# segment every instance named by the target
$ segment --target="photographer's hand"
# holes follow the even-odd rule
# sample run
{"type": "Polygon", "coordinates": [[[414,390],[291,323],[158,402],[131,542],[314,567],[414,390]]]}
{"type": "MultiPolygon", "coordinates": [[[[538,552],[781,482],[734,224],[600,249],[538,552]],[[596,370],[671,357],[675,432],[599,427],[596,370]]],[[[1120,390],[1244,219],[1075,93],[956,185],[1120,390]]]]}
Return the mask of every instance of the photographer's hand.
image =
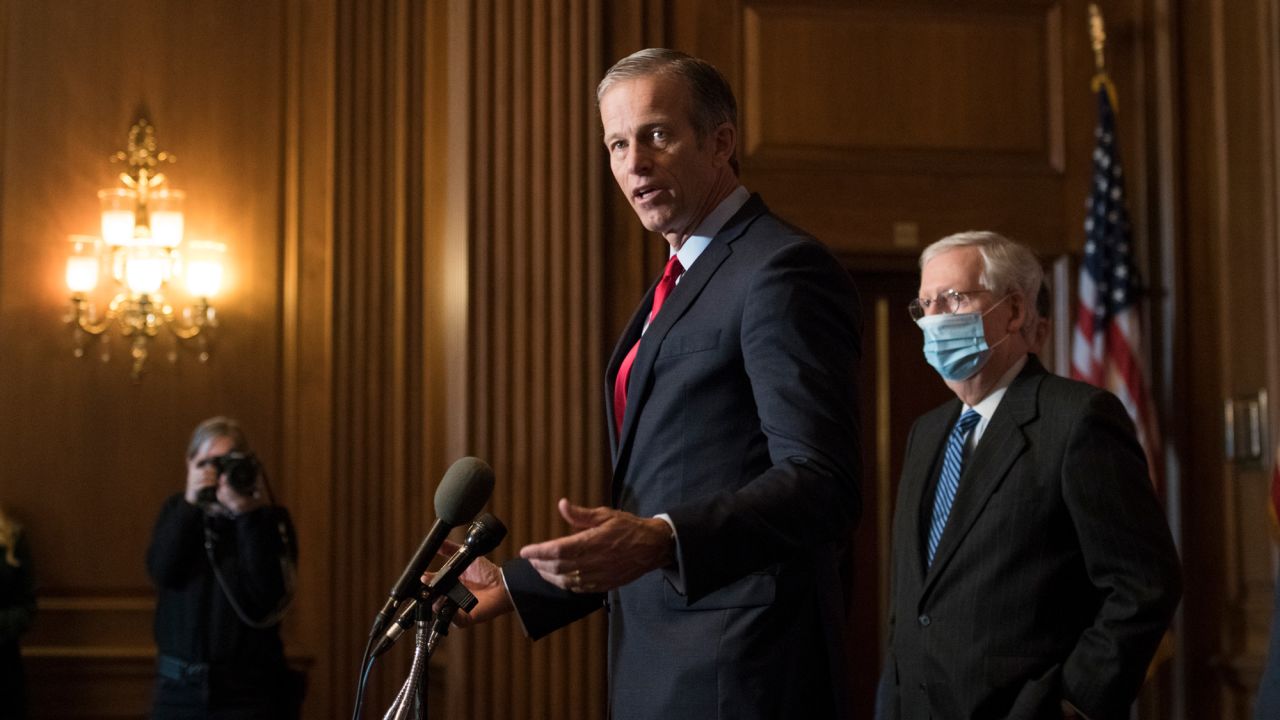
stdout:
{"type": "Polygon", "coordinates": [[[202,455],[187,459],[188,472],[184,497],[187,503],[194,505],[199,504],[198,495],[203,488],[216,486],[218,482],[215,469],[207,464],[202,464],[203,459],[202,455]]]}

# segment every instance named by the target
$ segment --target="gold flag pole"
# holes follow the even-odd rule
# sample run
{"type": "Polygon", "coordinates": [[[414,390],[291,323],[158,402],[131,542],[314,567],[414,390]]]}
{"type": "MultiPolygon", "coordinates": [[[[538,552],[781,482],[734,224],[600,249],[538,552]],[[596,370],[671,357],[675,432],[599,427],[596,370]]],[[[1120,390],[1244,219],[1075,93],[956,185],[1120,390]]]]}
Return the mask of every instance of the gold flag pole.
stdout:
{"type": "Polygon", "coordinates": [[[1101,88],[1105,88],[1113,109],[1117,107],[1116,91],[1107,71],[1105,59],[1106,32],[1104,19],[1096,3],[1091,2],[1088,6],[1089,18],[1089,27],[1095,64],[1095,73],[1091,85],[1093,92],[1097,92],[1101,88]]]}

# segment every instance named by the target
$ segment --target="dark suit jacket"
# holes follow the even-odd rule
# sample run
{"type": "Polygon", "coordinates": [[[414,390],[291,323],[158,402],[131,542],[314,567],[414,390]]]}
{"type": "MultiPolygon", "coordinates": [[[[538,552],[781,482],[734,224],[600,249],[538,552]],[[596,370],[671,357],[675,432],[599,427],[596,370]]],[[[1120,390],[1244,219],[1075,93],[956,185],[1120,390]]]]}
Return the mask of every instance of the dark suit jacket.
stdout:
{"type": "Polygon", "coordinates": [[[932,566],[925,571],[924,549],[941,451],[962,406],[956,399],[919,418],[909,436],[894,520],[889,652],[881,689],[881,718],[1060,718],[1063,697],[1094,720],[1125,717],[1180,597],[1179,561],[1164,517],[1149,482],[1146,461],[1122,404],[1109,392],[1047,373],[1033,355],[1010,387],[965,465],[956,498],[932,566]]]}
{"type": "MultiPolygon", "coordinates": [[[[683,277],[644,336],[633,365],[621,439],[612,443],[614,504],[643,517],[668,512],[678,532],[678,567],[650,573],[608,595],[611,714],[613,718],[727,718],[838,717],[845,714],[842,658],[844,595],[836,565],[860,511],[860,465],[856,388],[860,343],[857,299],[848,274],[822,245],[771,215],[756,195],[721,230],[683,277]]],[[[506,581],[528,632],[537,638],[599,607],[604,597],[571,595],[542,582],[525,561],[505,565],[506,581]]],[[[617,344],[605,378],[610,438],[614,437],[611,387],[622,358],[638,337],[652,300],[652,288],[617,344]]]]}

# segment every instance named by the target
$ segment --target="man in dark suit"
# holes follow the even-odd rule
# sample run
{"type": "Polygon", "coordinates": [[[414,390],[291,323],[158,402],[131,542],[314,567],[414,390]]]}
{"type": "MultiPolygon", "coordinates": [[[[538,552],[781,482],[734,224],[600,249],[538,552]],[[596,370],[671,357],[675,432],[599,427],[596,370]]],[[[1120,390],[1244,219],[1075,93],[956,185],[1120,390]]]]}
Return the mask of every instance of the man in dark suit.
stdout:
{"type": "Polygon", "coordinates": [[[904,720],[1085,717],[1094,720],[1125,718],[1181,595],[1179,563],[1166,522],[1151,487],[1145,457],[1121,402],[1104,390],[1049,374],[1029,350],[1036,337],[1037,314],[1031,305],[1043,280],[1040,265],[1030,251],[992,232],[954,234],[927,247],[921,257],[921,285],[911,310],[923,332],[926,357],[958,398],[917,419],[909,435],[894,520],[889,644],[879,698],[879,717],[904,720]]]}
{"type": "Polygon", "coordinates": [[[812,237],[776,218],[736,178],[736,104],[724,78],[708,63],[669,50],[645,50],[623,59],[611,69],[597,89],[605,142],[616,181],[646,228],[663,236],[671,250],[666,272],[643,300],[619,341],[606,371],[606,403],[613,464],[612,507],[581,508],[562,499],[558,508],[574,533],[527,547],[501,570],[481,562],[464,577],[482,602],[465,621],[480,621],[514,608],[531,638],[537,638],[608,605],[611,718],[762,718],[847,716],[841,648],[845,599],[838,563],[861,509],[856,379],[860,350],[860,321],[852,282],[835,258],[812,237]]]}

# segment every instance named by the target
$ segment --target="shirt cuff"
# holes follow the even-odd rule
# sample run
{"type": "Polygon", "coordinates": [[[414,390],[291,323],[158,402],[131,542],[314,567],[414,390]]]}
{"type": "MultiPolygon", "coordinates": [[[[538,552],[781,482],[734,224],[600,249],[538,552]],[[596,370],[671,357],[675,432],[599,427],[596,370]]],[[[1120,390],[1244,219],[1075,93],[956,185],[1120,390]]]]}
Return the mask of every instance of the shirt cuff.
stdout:
{"type": "Polygon", "coordinates": [[[671,529],[671,538],[678,541],[678,537],[674,523],[668,513],[660,513],[654,516],[655,518],[663,520],[671,529]]]}
{"type": "Polygon", "coordinates": [[[507,583],[505,572],[499,567],[499,574],[501,578],[504,592],[506,592],[509,601],[510,601],[515,614],[519,621],[522,631],[526,637],[531,637],[518,606],[515,602],[507,583]]]}

